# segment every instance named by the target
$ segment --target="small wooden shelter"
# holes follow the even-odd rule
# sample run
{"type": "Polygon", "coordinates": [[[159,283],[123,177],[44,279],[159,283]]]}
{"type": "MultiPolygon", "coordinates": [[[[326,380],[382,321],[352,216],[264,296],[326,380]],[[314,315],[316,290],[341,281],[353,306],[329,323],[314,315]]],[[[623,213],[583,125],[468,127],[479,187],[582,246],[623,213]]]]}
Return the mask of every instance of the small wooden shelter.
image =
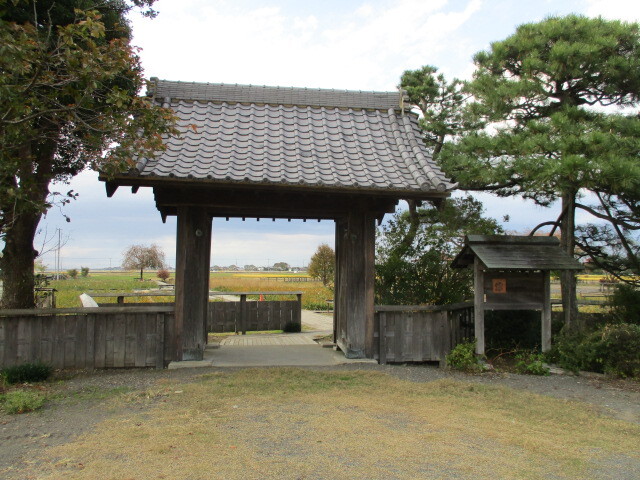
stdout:
{"type": "Polygon", "coordinates": [[[152,187],[157,207],[163,219],[177,214],[176,291],[175,309],[177,360],[200,359],[205,346],[212,217],[224,217],[334,220],[336,225],[335,330],[336,341],[346,356],[374,358],[374,259],[375,221],[392,212],[400,199],[438,201],[449,196],[455,186],[447,180],[432,160],[423,142],[417,116],[406,107],[403,92],[367,92],[178,82],[153,79],[148,94],[155,103],[173,110],[179,120],[180,138],[165,138],[165,150],[152,159],[141,158],[130,172],[113,177],[101,176],[110,197],[119,186],[152,187]]]}
{"type": "Polygon", "coordinates": [[[550,271],[579,270],[583,268],[579,262],[560,249],[558,238],[551,237],[481,235],[470,235],[465,238],[465,246],[452,262],[452,268],[474,267],[474,327],[476,342],[476,353],[485,354],[484,315],[485,310],[541,310],[541,343],[542,351],[548,351],[551,346],[551,316],[550,271]]]}

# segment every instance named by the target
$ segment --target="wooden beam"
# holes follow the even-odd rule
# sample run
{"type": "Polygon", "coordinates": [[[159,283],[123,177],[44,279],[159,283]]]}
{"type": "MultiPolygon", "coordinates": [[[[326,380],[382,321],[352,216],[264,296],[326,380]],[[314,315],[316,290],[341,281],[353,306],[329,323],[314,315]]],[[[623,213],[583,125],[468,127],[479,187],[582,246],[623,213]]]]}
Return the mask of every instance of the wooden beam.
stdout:
{"type": "Polygon", "coordinates": [[[211,219],[203,208],[180,207],[178,212],[175,287],[175,314],[177,355],[179,360],[202,360],[207,337],[206,326],[209,290],[209,274],[211,235],[211,219]]]}
{"type": "Polygon", "coordinates": [[[484,319],[484,281],[483,266],[480,260],[475,256],[474,263],[474,330],[476,341],[476,354],[481,355],[485,355],[485,342],[484,319]]]}
{"type": "Polygon", "coordinates": [[[250,193],[244,190],[188,188],[175,189],[156,187],[154,193],[157,208],[165,214],[176,215],[179,206],[191,206],[204,207],[212,217],[274,218],[299,218],[305,220],[315,220],[332,219],[348,215],[348,211],[355,203],[364,204],[364,210],[371,212],[380,218],[386,213],[393,213],[398,200],[386,197],[365,197],[341,194],[329,195],[314,193],[282,193],[267,191],[250,193]]]}
{"type": "Polygon", "coordinates": [[[549,271],[543,271],[543,290],[544,294],[543,299],[543,306],[541,314],[541,344],[542,352],[548,352],[551,348],[551,306],[550,283],[550,275],[549,271]]]}
{"type": "Polygon", "coordinates": [[[114,194],[117,189],[118,189],[118,185],[114,183],[110,182],[106,182],[105,185],[106,193],[108,198],[111,198],[114,194]]]}

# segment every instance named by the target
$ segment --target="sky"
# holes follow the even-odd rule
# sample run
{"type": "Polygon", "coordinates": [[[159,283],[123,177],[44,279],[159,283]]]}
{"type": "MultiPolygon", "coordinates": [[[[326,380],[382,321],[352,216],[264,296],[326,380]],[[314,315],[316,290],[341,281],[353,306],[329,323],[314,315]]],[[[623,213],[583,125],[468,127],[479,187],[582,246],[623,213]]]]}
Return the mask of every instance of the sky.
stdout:
{"type": "MultiPolygon", "coordinates": [[[[472,59],[474,54],[511,35],[519,24],[539,21],[549,16],[573,13],[640,22],[640,2],[633,0],[327,0],[320,1],[160,0],[155,4],[160,16],[151,20],[135,13],[130,16],[134,34],[133,45],[141,48],[140,55],[146,77],[185,81],[381,91],[395,91],[403,71],[433,64],[449,78],[470,79],[474,69],[472,59]]],[[[169,265],[175,265],[175,217],[169,217],[164,225],[155,207],[151,188],[141,188],[136,195],[121,187],[112,198],[107,198],[104,187],[94,172],[87,171],[73,179],[70,185],[53,186],[58,190],[72,189],[79,194],[77,200],[62,208],[54,207],[41,222],[34,248],[43,252],[42,261],[50,269],[56,268],[55,251],[61,238],[60,256],[62,269],[88,267],[93,269],[120,266],[124,249],[133,244],[157,244],[163,248],[169,265]]],[[[214,218],[211,265],[249,265],[264,266],[283,261],[293,266],[305,266],[321,242],[334,246],[334,222],[230,220],[214,218]]],[[[500,221],[507,215],[510,220],[502,225],[509,231],[525,231],[544,221],[556,220],[560,207],[541,208],[521,199],[501,199],[484,193],[476,196],[485,204],[486,214],[500,221]]]]}

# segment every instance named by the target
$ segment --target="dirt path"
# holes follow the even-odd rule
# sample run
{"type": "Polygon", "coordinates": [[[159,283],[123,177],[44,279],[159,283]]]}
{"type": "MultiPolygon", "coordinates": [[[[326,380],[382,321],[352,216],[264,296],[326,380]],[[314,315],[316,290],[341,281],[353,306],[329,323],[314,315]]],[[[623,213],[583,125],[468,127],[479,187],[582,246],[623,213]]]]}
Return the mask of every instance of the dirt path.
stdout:
{"type": "MultiPolygon", "coordinates": [[[[144,416],[145,412],[163,400],[163,396],[180,393],[178,385],[198,384],[203,374],[217,372],[223,376],[230,370],[210,369],[163,370],[165,371],[137,370],[103,371],[79,376],[60,382],[55,382],[49,386],[53,399],[44,410],[30,414],[8,416],[0,413],[0,479],[24,479],[20,471],[26,465],[30,465],[44,449],[73,441],[79,435],[91,431],[99,423],[127,412],[127,415],[144,416]]],[[[382,372],[396,378],[413,382],[431,382],[441,379],[452,379],[475,383],[503,386],[569,401],[579,401],[591,406],[595,415],[600,414],[640,425],[640,384],[634,382],[566,376],[536,377],[511,374],[469,375],[443,370],[433,366],[383,366],[372,364],[359,364],[334,367],[311,368],[318,371],[353,370],[382,372]]]]}

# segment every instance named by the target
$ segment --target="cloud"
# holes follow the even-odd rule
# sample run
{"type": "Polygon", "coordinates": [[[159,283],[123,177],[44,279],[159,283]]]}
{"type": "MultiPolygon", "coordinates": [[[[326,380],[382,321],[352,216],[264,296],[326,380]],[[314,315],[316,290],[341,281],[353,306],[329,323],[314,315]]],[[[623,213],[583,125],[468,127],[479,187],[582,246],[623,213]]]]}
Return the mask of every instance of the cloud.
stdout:
{"type": "Polygon", "coordinates": [[[284,11],[279,7],[262,7],[244,11],[232,4],[217,2],[207,6],[202,2],[192,0],[162,4],[158,18],[152,21],[134,18],[134,43],[143,48],[143,64],[148,75],[180,80],[374,90],[394,90],[403,69],[420,67],[429,58],[449,47],[449,38],[467,22],[481,7],[481,0],[469,0],[458,10],[445,11],[447,0],[401,0],[361,4],[338,15],[331,15],[320,7],[311,15],[297,15],[291,11],[284,11]]]}
{"type": "Polygon", "coordinates": [[[608,19],[616,19],[631,22],[635,22],[640,21],[640,2],[633,0],[587,0],[586,16],[587,15],[592,17],[601,16],[608,19]]]}

